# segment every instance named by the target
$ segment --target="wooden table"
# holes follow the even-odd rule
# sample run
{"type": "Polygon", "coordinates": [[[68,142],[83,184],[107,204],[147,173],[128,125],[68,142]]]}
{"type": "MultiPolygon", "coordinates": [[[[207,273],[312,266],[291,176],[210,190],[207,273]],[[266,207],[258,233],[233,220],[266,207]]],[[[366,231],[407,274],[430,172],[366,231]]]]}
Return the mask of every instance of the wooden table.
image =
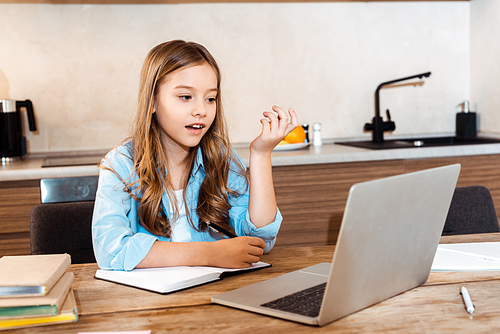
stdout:
{"type": "MultiPolygon", "coordinates": [[[[432,272],[427,282],[423,285],[339,320],[323,327],[314,327],[212,304],[210,298],[215,295],[321,262],[331,262],[334,246],[309,247],[276,249],[261,259],[274,266],[262,270],[226,278],[220,281],[170,294],[163,295],[95,279],[96,264],[71,265],[69,270],[75,273],[74,289],[78,306],[79,320],[74,323],[44,326],[5,332],[28,333],[73,333],[95,331],[113,331],[152,330],[152,334],[179,332],[210,333],[280,333],[313,332],[359,333],[398,332],[403,333],[462,332],[467,333],[490,332],[500,329],[500,271],[468,272],[432,272]],[[476,306],[476,313],[471,317],[466,311],[459,291],[462,284],[467,287],[476,306]]],[[[500,241],[500,233],[494,234],[443,237],[440,243],[500,241]]]]}

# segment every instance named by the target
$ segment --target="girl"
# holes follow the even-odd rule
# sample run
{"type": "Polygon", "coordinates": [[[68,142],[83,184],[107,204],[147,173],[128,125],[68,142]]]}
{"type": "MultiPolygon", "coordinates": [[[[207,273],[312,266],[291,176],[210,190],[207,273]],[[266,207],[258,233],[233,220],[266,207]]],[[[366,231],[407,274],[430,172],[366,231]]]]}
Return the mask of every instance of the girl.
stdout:
{"type": "Polygon", "coordinates": [[[279,107],[273,106],[273,112],[263,112],[262,132],[250,145],[250,173],[247,177],[244,165],[229,144],[221,101],[220,83],[221,79],[217,63],[208,51],[197,43],[175,40],[158,45],[150,51],[144,62],[140,79],[138,109],[132,138],[110,152],[101,162],[92,227],[94,250],[99,267],[104,269],[129,270],[136,268],[187,265],[242,268],[259,261],[261,255],[273,247],[282,219],[276,204],[271,171],[271,150],[299,124],[294,110],[289,110],[290,117],[279,107]],[[209,229],[208,222],[233,232],[238,236],[230,239],[209,229]]]}

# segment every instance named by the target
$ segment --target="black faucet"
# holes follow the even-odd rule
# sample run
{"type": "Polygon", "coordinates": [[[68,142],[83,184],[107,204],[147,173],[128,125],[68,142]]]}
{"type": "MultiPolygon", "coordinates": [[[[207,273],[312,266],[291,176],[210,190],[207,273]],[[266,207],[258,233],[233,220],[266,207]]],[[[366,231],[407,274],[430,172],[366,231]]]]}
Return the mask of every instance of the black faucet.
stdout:
{"type": "Polygon", "coordinates": [[[382,87],[388,85],[398,82],[404,81],[416,78],[422,79],[424,77],[429,77],[431,74],[431,72],[427,72],[421,74],[394,80],[382,83],[378,86],[375,92],[375,117],[372,119],[372,123],[366,123],[364,127],[364,131],[373,131],[372,136],[372,141],[376,143],[380,143],[384,141],[383,135],[384,131],[395,131],[395,123],[391,119],[389,110],[386,111],[388,121],[384,121],[380,115],[380,107],[379,92],[382,87]]]}

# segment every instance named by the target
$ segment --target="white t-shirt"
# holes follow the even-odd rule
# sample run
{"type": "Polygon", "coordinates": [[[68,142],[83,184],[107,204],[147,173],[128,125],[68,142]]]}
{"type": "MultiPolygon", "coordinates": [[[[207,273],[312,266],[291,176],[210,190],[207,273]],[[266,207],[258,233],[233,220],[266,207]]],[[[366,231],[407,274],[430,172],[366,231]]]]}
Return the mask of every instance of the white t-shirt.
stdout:
{"type": "MultiPolygon", "coordinates": [[[[179,209],[179,213],[178,217],[176,221],[171,221],[172,227],[172,231],[171,240],[174,242],[190,242],[191,240],[190,228],[191,228],[186,216],[186,212],[182,194],[183,194],[183,190],[175,190],[174,192],[176,197],[178,209],[179,209]]],[[[172,205],[170,210],[173,211],[172,205]]]]}

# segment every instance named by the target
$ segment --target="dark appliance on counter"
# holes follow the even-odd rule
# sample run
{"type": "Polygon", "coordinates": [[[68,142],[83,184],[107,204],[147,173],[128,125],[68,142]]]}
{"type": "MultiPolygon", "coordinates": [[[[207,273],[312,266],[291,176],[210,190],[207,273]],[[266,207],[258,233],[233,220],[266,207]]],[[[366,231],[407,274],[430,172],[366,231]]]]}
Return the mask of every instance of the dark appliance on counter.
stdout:
{"type": "Polygon", "coordinates": [[[36,126],[32,103],[30,100],[20,101],[5,99],[0,99],[0,156],[3,164],[11,162],[20,161],[23,155],[25,155],[27,150],[26,139],[23,135],[23,130],[21,114],[21,109],[26,108],[29,124],[29,131],[36,131],[36,126]]]}

